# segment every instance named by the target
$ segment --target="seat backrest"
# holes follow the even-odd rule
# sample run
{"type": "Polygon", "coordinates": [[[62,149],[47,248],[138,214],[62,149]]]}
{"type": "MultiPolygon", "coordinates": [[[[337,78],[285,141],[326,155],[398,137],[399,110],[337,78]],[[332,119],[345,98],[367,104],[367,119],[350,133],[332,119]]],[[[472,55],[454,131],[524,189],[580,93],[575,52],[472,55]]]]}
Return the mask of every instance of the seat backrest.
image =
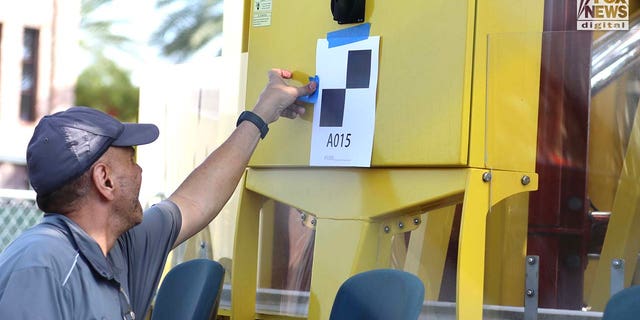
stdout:
{"type": "Polygon", "coordinates": [[[416,276],[407,272],[391,269],[378,269],[356,274],[345,281],[341,286],[336,296],[330,315],[330,320],[355,319],[365,319],[372,320],[379,319],[414,320],[419,317],[423,303],[425,290],[422,281],[416,276]]]}
{"type": "Polygon", "coordinates": [[[606,304],[602,320],[632,320],[640,318],[640,286],[634,286],[622,290],[612,296],[606,304]]]}
{"type": "Polygon", "coordinates": [[[151,319],[156,320],[172,319],[197,320],[213,319],[216,315],[224,279],[225,270],[218,262],[206,259],[194,259],[177,265],[168,272],[158,290],[151,319]]]}

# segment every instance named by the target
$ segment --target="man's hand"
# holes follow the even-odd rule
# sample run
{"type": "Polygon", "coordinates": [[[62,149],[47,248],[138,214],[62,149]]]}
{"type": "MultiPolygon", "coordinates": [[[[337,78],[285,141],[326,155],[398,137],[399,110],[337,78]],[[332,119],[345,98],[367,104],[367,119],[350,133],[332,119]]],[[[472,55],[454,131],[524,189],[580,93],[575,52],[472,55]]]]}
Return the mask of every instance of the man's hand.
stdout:
{"type": "Polygon", "coordinates": [[[312,81],[304,86],[298,87],[287,85],[284,80],[293,77],[290,71],[279,69],[273,69],[268,72],[269,81],[262,93],[261,93],[255,106],[253,112],[260,116],[265,122],[270,123],[274,122],[281,116],[293,119],[300,115],[304,114],[305,108],[296,102],[297,98],[303,96],[311,94],[316,90],[317,84],[312,81]]]}

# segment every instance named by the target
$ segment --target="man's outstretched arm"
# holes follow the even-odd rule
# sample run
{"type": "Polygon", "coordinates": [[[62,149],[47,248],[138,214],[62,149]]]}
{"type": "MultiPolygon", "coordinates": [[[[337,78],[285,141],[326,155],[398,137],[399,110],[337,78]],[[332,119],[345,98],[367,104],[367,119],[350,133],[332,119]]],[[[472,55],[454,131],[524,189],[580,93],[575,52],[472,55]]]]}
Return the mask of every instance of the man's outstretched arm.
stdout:
{"type": "MultiPolygon", "coordinates": [[[[201,165],[195,169],[169,198],[179,207],[182,215],[182,225],[174,246],[178,245],[204,228],[213,220],[222,209],[233,193],[239,181],[260,138],[260,132],[257,126],[248,121],[242,121],[226,141],[206,158],[201,165]]],[[[271,123],[277,120],[281,115],[290,118],[294,118],[304,113],[304,109],[294,103],[298,97],[314,93],[317,84],[311,81],[307,86],[297,87],[287,85],[283,79],[291,78],[291,72],[279,69],[272,69],[269,73],[269,81],[252,111],[259,116],[267,123],[271,123]]]]}

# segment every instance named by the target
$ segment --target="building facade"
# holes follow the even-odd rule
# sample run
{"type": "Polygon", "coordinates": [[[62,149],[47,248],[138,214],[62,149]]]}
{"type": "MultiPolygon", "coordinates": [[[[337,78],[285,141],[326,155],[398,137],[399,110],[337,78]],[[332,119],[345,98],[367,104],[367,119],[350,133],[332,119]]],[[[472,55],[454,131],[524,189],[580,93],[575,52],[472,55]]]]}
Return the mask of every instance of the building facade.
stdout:
{"type": "Polygon", "coordinates": [[[34,126],[41,117],[59,108],[73,104],[73,88],[80,69],[78,37],[80,18],[80,0],[24,0],[22,1],[0,1],[0,188],[23,189],[29,188],[25,164],[26,147],[34,126]]]}

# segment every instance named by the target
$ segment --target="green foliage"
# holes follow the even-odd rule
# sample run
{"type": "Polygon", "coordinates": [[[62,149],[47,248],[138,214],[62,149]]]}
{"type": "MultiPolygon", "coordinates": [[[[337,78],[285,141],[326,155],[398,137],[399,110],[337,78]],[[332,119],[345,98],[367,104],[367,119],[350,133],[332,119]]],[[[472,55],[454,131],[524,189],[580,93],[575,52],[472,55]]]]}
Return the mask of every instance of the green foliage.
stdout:
{"type": "Polygon", "coordinates": [[[102,53],[107,47],[127,52],[134,41],[125,36],[112,33],[112,27],[119,21],[111,20],[106,20],[97,13],[103,6],[109,4],[113,0],[81,0],[81,20],[80,25],[81,33],[80,46],[92,55],[93,64],[84,69],[76,80],[75,95],[75,105],[87,106],[99,109],[112,115],[122,121],[131,122],[136,122],[139,104],[139,89],[132,85],[129,73],[121,68],[114,62],[106,58],[102,53]]]}
{"type": "Polygon", "coordinates": [[[92,107],[103,111],[125,122],[137,122],[137,118],[139,103],[139,89],[131,84],[129,73],[116,65],[113,61],[101,56],[97,60],[94,64],[85,69],[80,75],[77,80],[75,91],[76,100],[75,105],[92,107]]]}
{"type": "Polygon", "coordinates": [[[132,51],[133,41],[126,36],[115,34],[112,30],[113,26],[121,22],[117,20],[105,20],[97,14],[102,7],[112,2],[112,0],[81,0],[81,15],[80,28],[81,32],[80,43],[81,48],[91,53],[94,58],[97,60],[106,47],[117,49],[125,52],[132,51]]]}
{"type": "Polygon", "coordinates": [[[157,0],[156,7],[170,10],[163,22],[152,35],[149,43],[159,46],[163,55],[167,57],[172,58],[177,62],[182,62],[186,60],[216,37],[222,33],[222,20],[223,16],[222,9],[223,0],[157,0]]]}

